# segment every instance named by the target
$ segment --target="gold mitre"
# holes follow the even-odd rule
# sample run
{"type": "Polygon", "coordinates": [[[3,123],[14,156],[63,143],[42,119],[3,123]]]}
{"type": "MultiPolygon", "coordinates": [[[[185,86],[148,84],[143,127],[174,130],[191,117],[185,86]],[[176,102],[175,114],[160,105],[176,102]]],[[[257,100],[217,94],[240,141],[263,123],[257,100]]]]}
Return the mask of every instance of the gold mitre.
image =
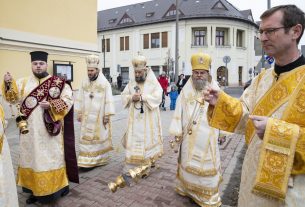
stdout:
{"type": "Polygon", "coordinates": [[[93,68],[97,68],[98,70],[99,66],[99,57],[96,55],[90,55],[86,57],[87,67],[90,68],[88,67],[93,68]]]}
{"type": "Polygon", "coordinates": [[[192,55],[191,60],[192,70],[205,70],[209,71],[211,64],[211,59],[210,55],[202,53],[201,51],[200,53],[199,53],[192,55]]]}
{"type": "Polygon", "coordinates": [[[135,57],[134,57],[132,61],[133,68],[136,69],[145,69],[146,67],[147,61],[145,57],[146,56],[139,55],[135,57]]]}

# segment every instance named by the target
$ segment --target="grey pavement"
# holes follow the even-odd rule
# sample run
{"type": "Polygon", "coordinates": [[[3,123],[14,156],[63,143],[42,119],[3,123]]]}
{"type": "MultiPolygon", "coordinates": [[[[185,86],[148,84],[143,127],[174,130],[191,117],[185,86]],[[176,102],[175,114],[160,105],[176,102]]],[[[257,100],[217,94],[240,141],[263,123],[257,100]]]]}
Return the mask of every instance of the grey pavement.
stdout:
{"type": "MultiPolygon", "coordinates": [[[[150,175],[146,178],[141,180],[135,185],[118,190],[115,194],[108,189],[107,183],[114,181],[117,176],[121,174],[124,162],[124,150],[121,145],[121,141],[127,121],[127,110],[122,108],[120,96],[115,96],[116,115],[112,118],[113,124],[113,144],[115,149],[111,153],[111,158],[108,165],[96,168],[88,172],[80,172],[80,184],[70,183],[70,193],[60,200],[61,206],[66,207],[94,207],[107,206],[111,207],[115,206],[126,207],[150,207],[165,207],[169,206],[174,207],[180,207],[184,206],[193,207],[198,206],[187,198],[180,196],[174,192],[177,164],[177,155],[171,149],[169,145],[170,136],[168,132],[169,123],[170,123],[173,111],[161,111],[165,155],[157,162],[159,169],[153,169],[150,175]]],[[[236,206],[238,195],[242,159],[245,152],[245,143],[242,136],[232,134],[227,136],[227,140],[220,147],[223,181],[220,187],[223,203],[222,207],[231,207],[236,206]]],[[[19,139],[14,119],[9,119],[6,134],[10,147],[13,164],[16,173],[19,154],[19,139]]],[[[21,188],[18,186],[18,194],[20,206],[36,207],[36,204],[28,205],[25,204],[28,195],[22,192],[21,188]]],[[[79,123],[75,121],[76,143],[76,148],[78,153],[79,123]]],[[[237,97],[242,93],[241,89],[237,93],[234,88],[234,96],[237,97]]],[[[168,110],[169,108],[169,99],[166,104],[168,110]]]]}

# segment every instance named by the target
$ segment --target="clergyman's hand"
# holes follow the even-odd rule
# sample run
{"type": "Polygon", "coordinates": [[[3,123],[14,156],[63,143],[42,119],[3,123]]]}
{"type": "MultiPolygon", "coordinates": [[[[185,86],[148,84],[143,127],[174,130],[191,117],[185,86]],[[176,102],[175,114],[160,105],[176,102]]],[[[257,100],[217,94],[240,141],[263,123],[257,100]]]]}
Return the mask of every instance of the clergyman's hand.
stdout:
{"type": "Polygon", "coordinates": [[[50,107],[50,103],[48,101],[44,100],[44,101],[39,102],[39,104],[41,107],[41,108],[45,109],[49,109],[50,107]]]}
{"type": "Polygon", "coordinates": [[[210,88],[206,89],[208,90],[204,90],[203,95],[203,99],[211,105],[214,106],[216,105],[219,95],[220,91],[210,88]]]}
{"type": "Polygon", "coordinates": [[[268,120],[269,117],[264,116],[250,115],[249,117],[252,121],[254,125],[256,132],[256,133],[260,139],[263,139],[266,127],[268,120]]]}
{"type": "Polygon", "coordinates": [[[12,77],[10,73],[8,71],[4,76],[4,81],[5,83],[9,83],[12,82],[12,77]]]}
{"type": "Polygon", "coordinates": [[[142,96],[138,93],[134,94],[132,97],[132,101],[134,102],[136,102],[140,101],[140,96],[142,96]]]}

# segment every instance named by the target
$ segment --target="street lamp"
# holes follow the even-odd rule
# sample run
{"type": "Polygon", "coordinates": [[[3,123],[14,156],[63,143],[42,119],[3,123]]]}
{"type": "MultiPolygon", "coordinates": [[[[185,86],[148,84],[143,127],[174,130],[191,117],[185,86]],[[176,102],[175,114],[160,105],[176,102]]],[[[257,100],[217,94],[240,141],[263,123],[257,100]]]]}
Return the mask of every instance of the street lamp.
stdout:
{"type": "MultiPolygon", "coordinates": [[[[178,81],[179,65],[179,3],[178,5],[179,0],[176,0],[176,33],[175,33],[176,35],[175,48],[176,46],[175,51],[175,81],[178,81]]],[[[188,1],[186,0],[181,0],[184,1],[188,1]]]]}
{"type": "MultiPolygon", "coordinates": [[[[264,57],[265,55],[265,51],[263,50],[263,46],[262,48],[262,57],[261,62],[262,64],[261,69],[265,67],[265,61],[264,57]]],[[[270,9],[271,7],[271,0],[268,0],[267,3],[267,9],[270,9]]]]}
{"type": "Polygon", "coordinates": [[[104,66],[102,71],[105,70],[105,58],[106,50],[105,52],[106,48],[106,42],[104,34],[102,37],[102,42],[103,42],[102,46],[103,48],[102,47],[103,55],[103,66],[104,66]]]}

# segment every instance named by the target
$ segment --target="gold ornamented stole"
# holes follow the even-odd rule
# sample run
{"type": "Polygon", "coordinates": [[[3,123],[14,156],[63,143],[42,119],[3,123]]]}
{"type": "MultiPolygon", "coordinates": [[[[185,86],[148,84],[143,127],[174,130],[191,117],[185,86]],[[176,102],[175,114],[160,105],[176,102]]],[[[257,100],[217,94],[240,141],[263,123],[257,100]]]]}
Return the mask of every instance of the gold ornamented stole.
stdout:
{"type": "MultiPolygon", "coordinates": [[[[285,200],[288,184],[288,180],[292,170],[296,145],[299,135],[299,126],[305,126],[305,121],[304,117],[305,113],[305,75],[305,66],[301,66],[294,70],[290,73],[283,77],[281,81],[274,85],[260,101],[255,108],[253,112],[256,115],[269,116],[284,103],[290,99],[282,117],[281,120],[270,118],[267,124],[263,143],[260,154],[259,161],[253,192],[281,200],[285,200]]],[[[253,132],[251,132],[251,139],[247,139],[248,143],[250,143],[253,136],[254,130],[250,128],[253,132]]]]}
{"type": "MultiPolygon", "coordinates": [[[[253,110],[252,115],[266,116],[270,117],[282,104],[286,103],[295,89],[302,79],[305,74],[305,66],[300,66],[289,73],[284,75],[279,81],[275,83],[271,89],[264,95],[256,105],[253,110]]],[[[245,139],[248,146],[251,142],[251,141],[255,134],[254,126],[251,120],[248,120],[246,126],[245,139]]]]}
{"type": "Polygon", "coordinates": [[[47,98],[49,102],[50,100],[55,99],[59,97],[63,89],[65,84],[64,80],[60,78],[55,76],[52,76],[46,80],[30,92],[30,93],[24,100],[21,105],[20,112],[28,118],[34,109],[38,106],[40,102],[46,98],[47,98]]]}

